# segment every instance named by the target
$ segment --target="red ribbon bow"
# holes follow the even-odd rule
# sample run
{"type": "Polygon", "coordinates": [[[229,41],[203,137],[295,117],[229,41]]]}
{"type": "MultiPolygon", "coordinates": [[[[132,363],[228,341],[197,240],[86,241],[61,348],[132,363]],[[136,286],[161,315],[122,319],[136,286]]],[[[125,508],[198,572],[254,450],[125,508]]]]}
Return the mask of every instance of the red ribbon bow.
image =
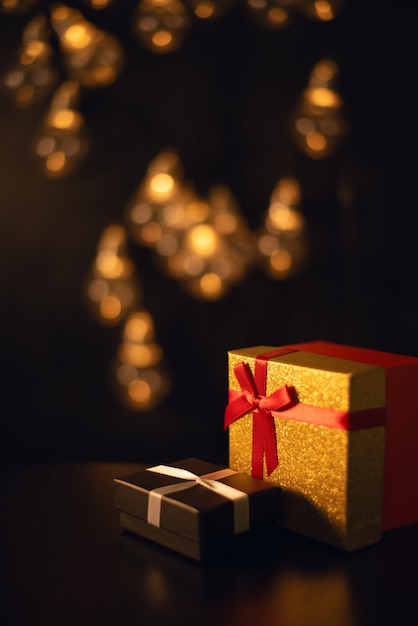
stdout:
{"type": "Polygon", "coordinates": [[[292,351],[280,349],[272,352],[260,355],[255,360],[254,377],[248,364],[242,362],[234,367],[234,373],[241,388],[241,392],[230,390],[230,400],[225,410],[224,421],[224,428],[228,427],[231,423],[249,412],[253,412],[252,449],[252,475],[257,478],[263,478],[263,460],[265,455],[266,461],[267,476],[271,474],[278,465],[276,438],[272,411],[284,410],[296,402],[291,394],[290,388],[286,385],[267,396],[266,389],[268,358],[292,351]]]}

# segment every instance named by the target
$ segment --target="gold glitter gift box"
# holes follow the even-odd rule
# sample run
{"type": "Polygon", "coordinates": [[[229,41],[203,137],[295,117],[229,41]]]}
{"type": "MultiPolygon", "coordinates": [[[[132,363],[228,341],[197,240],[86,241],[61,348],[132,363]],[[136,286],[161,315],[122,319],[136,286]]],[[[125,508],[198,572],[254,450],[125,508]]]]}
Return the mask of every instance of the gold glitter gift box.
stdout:
{"type": "Polygon", "coordinates": [[[261,346],[232,350],[228,354],[229,401],[225,411],[225,428],[229,428],[229,466],[234,470],[266,480],[282,488],[281,526],[349,551],[379,542],[383,532],[418,521],[418,371],[418,358],[346,346],[319,341],[276,348],[261,346]]]}

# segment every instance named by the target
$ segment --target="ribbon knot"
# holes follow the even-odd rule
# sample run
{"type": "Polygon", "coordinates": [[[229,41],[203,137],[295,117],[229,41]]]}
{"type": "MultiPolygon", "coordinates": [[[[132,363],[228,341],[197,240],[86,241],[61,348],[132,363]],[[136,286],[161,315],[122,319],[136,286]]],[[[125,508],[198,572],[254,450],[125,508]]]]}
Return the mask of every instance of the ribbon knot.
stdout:
{"type": "Polygon", "coordinates": [[[245,397],[248,403],[251,404],[256,410],[260,405],[260,401],[261,403],[262,399],[260,396],[256,396],[253,394],[249,392],[243,392],[245,393],[245,397]]]}
{"type": "MultiPolygon", "coordinates": [[[[271,474],[278,465],[276,437],[272,411],[280,411],[289,408],[295,401],[291,393],[291,389],[285,385],[267,396],[266,391],[268,359],[284,353],[283,348],[272,352],[260,355],[255,359],[254,376],[247,362],[240,363],[234,367],[234,373],[239,384],[241,391],[229,390],[229,402],[225,410],[224,427],[227,428],[232,422],[246,414],[252,412],[253,416],[252,441],[252,475],[257,478],[263,478],[263,462],[265,457],[266,461],[267,476],[271,474]]],[[[289,353],[288,349],[284,352],[289,353]]]]}

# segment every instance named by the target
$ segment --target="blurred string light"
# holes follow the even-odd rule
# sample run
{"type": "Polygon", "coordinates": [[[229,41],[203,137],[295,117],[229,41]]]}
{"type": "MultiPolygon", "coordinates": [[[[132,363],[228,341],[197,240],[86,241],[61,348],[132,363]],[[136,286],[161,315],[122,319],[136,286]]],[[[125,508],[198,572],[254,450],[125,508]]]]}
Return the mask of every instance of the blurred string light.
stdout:
{"type": "Polygon", "coordinates": [[[89,143],[84,116],[78,109],[79,105],[80,90],[79,85],[76,81],[68,81],[61,84],[54,94],[50,107],[33,139],[33,153],[42,172],[47,178],[61,178],[69,175],[78,169],[83,162],[89,150],[89,143]]]}
{"type": "MultiPolygon", "coordinates": [[[[339,14],[344,3],[343,0],[140,0],[136,5],[131,15],[133,33],[140,44],[146,49],[157,54],[173,52],[182,46],[195,18],[199,21],[217,19],[227,14],[234,7],[240,4],[246,9],[246,15],[258,26],[269,29],[280,29],[289,25],[297,14],[317,21],[330,22],[339,14]]],[[[72,76],[87,86],[98,86],[112,83],[120,71],[123,61],[123,52],[121,46],[113,36],[97,27],[87,20],[79,10],[59,3],[51,3],[51,19],[59,36],[61,47],[72,76]]],[[[30,10],[40,0],[0,0],[0,9],[7,13],[23,13],[30,10]]],[[[82,0],[89,9],[104,11],[114,4],[118,0],[82,0]]]]}
{"type": "Polygon", "coordinates": [[[252,20],[260,26],[272,30],[280,29],[288,26],[293,19],[296,0],[245,0],[246,4],[247,12],[252,20]]]}
{"type": "Polygon", "coordinates": [[[0,0],[0,7],[4,13],[23,13],[29,10],[38,0],[0,0]]]}
{"type": "Polygon", "coordinates": [[[202,20],[215,19],[222,17],[232,9],[237,4],[238,0],[188,0],[188,4],[196,17],[202,20]]]}
{"type": "Polygon", "coordinates": [[[325,22],[332,20],[339,15],[344,4],[344,0],[297,0],[298,8],[303,14],[312,19],[325,22]]]}
{"type": "Polygon", "coordinates": [[[28,23],[23,32],[21,45],[13,64],[5,73],[2,78],[2,87],[8,94],[19,108],[26,108],[42,100],[50,93],[58,78],[53,56],[54,52],[49,42],[50,32],[50,26],[45,16],[36,16],[28,23]]]}
{"type": "Polygon", "coordinates": [[[301,201],[301,191],[299,183],[294,178],[282,178],[277,184],[272,193],[269,206],[265,216],[264,225],[258,232],[258,250],[263,265],[270,276],[276,279],[285,279],[295,274],[302,268],[308,253],[308,239],[305,219],[298,209],[301,201]]]}
{"type": "MultiPolygon", "coordinates": [[[[49,178],[58,178],[72,175],[85,159],[89,148],[85,119],[80,110],[80,88],[95,88],[110,85],[120,74],[123,64],[123,50],[116,38],[87,21],[79,11],[61,4],[52,4],[49,21],[46,15],[33,16],[24,30],[16,62],[2,77],[1,85],[19,108],[27,108],[48,96],[58,81],[58,75],[53,58],[54,49],[51,43],[51,34],[55,32],[66,66],[68,80],[63,81],[54,94],[48,111],[34,137],[32,150],[43,174],[49,178]]],[[[16,3],[14,11],[27,9],[29,4],[16,3]]]]}
{"type": "Polygon", "coordinates": [[[122,340],[117,350],[116,356],[111,368],[112,376],[112,384],[118,399],[126,408],[137,411],[146,411],[154,409],[167,395],[170,389],[170,378],[163,360],[163,351],[160,345],[156,343],[153,318],[147,310],[138,310],[129,315],[124,324],[122,340]]]}
{"type": "Polygon", "coordinates": [[[262,27],[272,30],[278,30],[288,26],[299,15],[318,21],[327,22],[333,20],[339,14],[344,3],[343,0],[245,0],[246,9],[249,16],[255,23],[262,27]]]}
{"type": "Polygon", "coordinates": [[[181,47],[191,25],[191,19],[184,3],[180,0],[141,0],[136,9],[133,19],[133,30],[138,40],[143,47],[155,53],[165,53],[174,51],[181,47]]]}
{"type": "Polygon", "coordinates": [[[84,18],[80,11],[58,3],[51,9],[51,23],[58,37],[61,50],[70,76],[78,81],[85,87],[91,88],[107,86],[114,82],[121,72],[124,54],[121,46],[114,36],[99,28],[84,18]]]}
{"type": "Polygon", "coordinates": [[[190,183],[184,181],[178,155],[168,151],[160,154],[150,163],[147,173],[126,208],[126,221],[129,234],[135,242],[153,248],[161,268],[172,277],[180,281],[187,291],[200,299],[215,300],[225,295],[230,286],[243,278],[254,256],[254,244],[253,235],[248,228],[229,189],[223,185],[211,188],[208,199],[201,198],[195,194],[190,183]]]}
{"type": "Polygon", "coordinates": [[[87,304],[91,314],[101,325],[108,327],[116,326],[132,311],[139,305],[142,295],[133,264],[127,253],[127,236],[125,228],[119,224],[112,224],[103,231],[98,244],[96,256],[86,280],[85,292],[87,304]]]}
{"type": "Polygon", "coordinates": [[[106,9],[110,6],[116,3],[119,0],[83,0],[85,4],[89,6],[91,8],[99,11],[102,10],[106,9]]]}
{"type": "Polygon", "coordinates": [[[321,159],[333,155],[338,149],[347,131],[347,126],[343,111],[343,101],[336,89],[336,83],[338,75],[338,66],[333,60],[323,59],[316,64],[312,70],[307,88],[303,92],[292,119],[292,133],[297,145],[302,152],[313,159],[321,159]]]}
{"type": "Polygon", "coordinates": [[[154,409],[166,396],[170,389],[170,377],[163,361],[163,351],[160,345],[156,342],[153,319],[148,311],[138,308],[142,300],[142,294],[132,261],[128,258],[127,245],[127,232],[121,224],[111,224],[102,232],[97,248],[97,253],[85,282],[85,295],[87,306],[93,318],[106,328],[115,327],[123,323],[122,339],[110,368],[111,384],[117,398],[122,405],[129,409],[140,412],[154,409]]]}
{"type": "MultiPolygon", "coordinates": [[[[2,76],[2,86],[13,98],[17,106],[24,108],[42,100],[51,92],[58,78],[53,59],[54,48],[49,41],[53,30],[60,49],[69,81],[77,81],[80,87],[89,89],[105,87],[115,82],[124,67],[124,51],[115,36],[101,29],[85,18],[81,11],[61,3],[52,3],[48,15],[34,16],[25,29],[16,64],[2,76]]],[[[334,153],[346,129],[341,111],[342,100],[333,87],[337,66],[330,61],[323,61],[314,68],[308,87],[303,94],[293,124],[294,136],[303,152],[313,158],[320,159],[334,153]]],[[[181,46],[191,25],[191,15],[204,19],[214,18],[227,12],[238,0],[189,0],[187,5],[180,0],[140,0],[133,15],[133,29],[142,45],[154,53],[164,53],[176,50],[181,46]]],[[[73,112],[72,123],[69,115],[49,115],[45,125],[46,135],[36,152],[46,166],[41,169],[49,178],[70,175],[86,154],[86,140],[79,141],[80,150],[76,149],[78,139],[68,138],[70,134],[82,133],[85,122],[80,113],[73,112]],[[53,147],[53,140],[59,142],[61,136],[65,136],[66,151],[53,147]]],[[[245,0],[247,7],[265,27],[281,27],[289,21],[293,9],[302,9],[307,15],[332,19],[342,2],[290,0],[245,0]]],[[[19,13],[30,9],[35,2],[0,0],[3,11],[19,13]]],[[[88,5],[100,9],[106,8],[111,4],[110,0],[84,0],[88,5]]],[[[158,229],[152,225],[143,230],[149,233],[158,229]]],[[[170,240],[165,236],[160,245],[170,240]]],[[[50,109],[57,108],[53,102],[50,109]]]]}

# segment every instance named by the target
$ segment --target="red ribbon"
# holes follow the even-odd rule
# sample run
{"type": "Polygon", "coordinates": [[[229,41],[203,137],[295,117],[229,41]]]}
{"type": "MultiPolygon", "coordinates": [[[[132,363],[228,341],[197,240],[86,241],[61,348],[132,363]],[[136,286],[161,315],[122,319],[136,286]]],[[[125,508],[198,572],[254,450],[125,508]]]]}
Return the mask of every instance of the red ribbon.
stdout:
{"type": "Polygon", "coordinates": [[[295,401],[290,392],[290,388],[286,385],[267,396],[266,389],[268,360],[273,357],[295,351],[283,348],[257,356],[255,362],[254,377],[248,364],[242,362],[234,367],[234,372],[241,389],[241,393],[230,389],[230,400],[225,410],[224,421],[224,428],[228,427],[231,423],[249,412],[253,412],[252,449],[252,475],[257,478],[263,478],[263,461],[265,456],[266,462],[267,475],[271,474],[278,465],[277,445],[272,411],[280,411],[290,407],[295,401]]]}
{"type": "Polygon", "coordinates": [[[233,369],[242,391],[229,390],[229,402],[225,410],[224,428],[227,428],[231,423],[249,412],[253,412],[252,451],[252,475],[258,478],[263,478],[263,460],[265,455],[266,459],[267,475],[271,474],[278,465],[278,461],[274,417],[278,416],[277,411],[285,411],[283,417],[293,420],[345,430],[353,430],[377,427],[385,424],[385,407],[379,407],[351,412],[305,405],[299,402],[296,397],[291,395],[290,388],[285,385],[266,397],[267,363],[270,358],[298,351],[296,348],[288,347],[275,350],[256,357],[254,372],[254,377],[247,363],[240,363],[233,369]]]}

